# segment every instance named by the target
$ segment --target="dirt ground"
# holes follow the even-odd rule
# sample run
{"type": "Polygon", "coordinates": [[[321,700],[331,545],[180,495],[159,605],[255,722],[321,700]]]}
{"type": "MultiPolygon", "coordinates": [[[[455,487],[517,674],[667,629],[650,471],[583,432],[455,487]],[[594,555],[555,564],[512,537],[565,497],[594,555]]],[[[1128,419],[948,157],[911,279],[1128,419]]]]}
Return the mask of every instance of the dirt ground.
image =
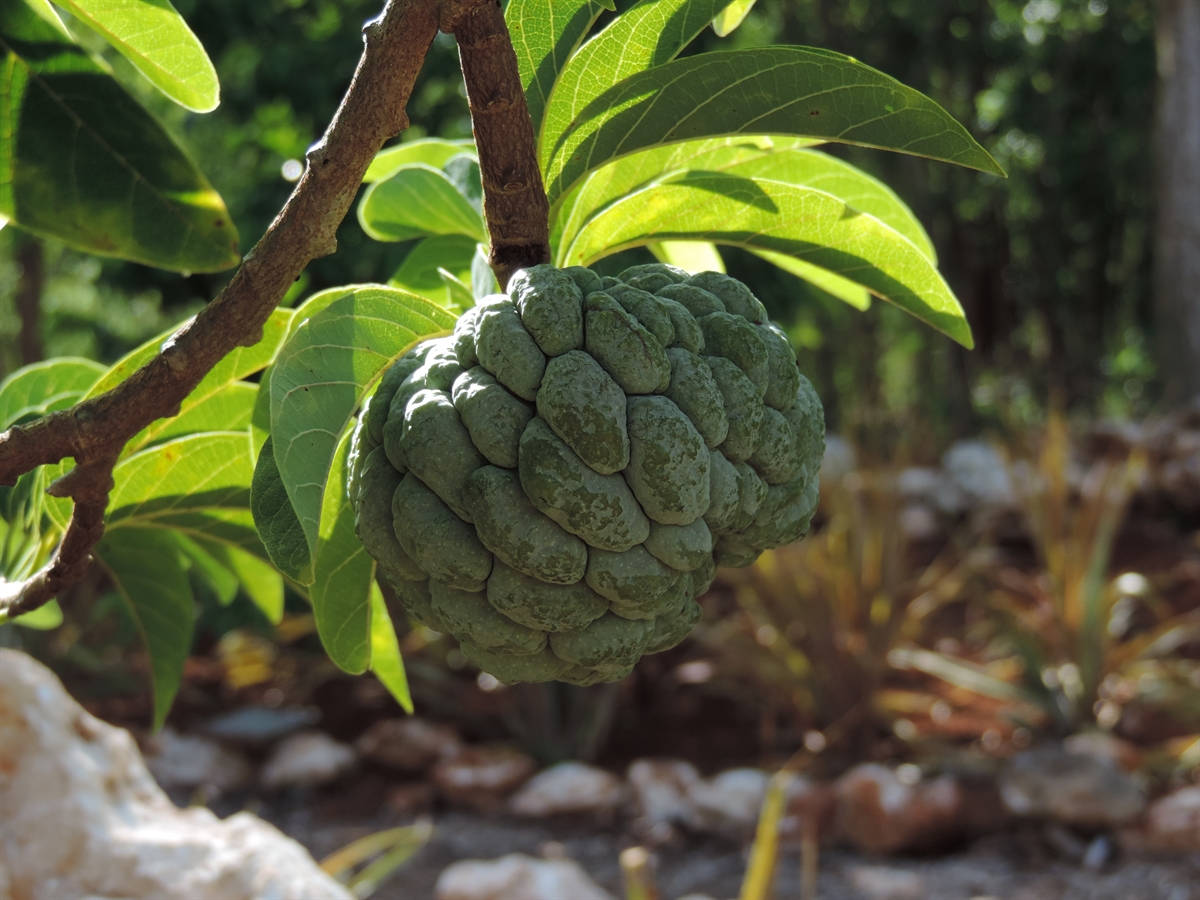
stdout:
{"type": "MultiPolygon", "coordinates": [[[[948,854],[924,857],[875,858],[847,851],[822,849],[819,861],[818,900],[1200,900],[1200,854],[1192,858],[1141,858],[1117,855],[1094,869],[1058,856],[1035,831],[1024,831],[992,836],[948,854]]],[[[435,815],[433,837],[406,865],[382,885],[372,900],[432,900],[437,877],[448,864],[465,858],[495,858],[514,851],[531,855],[558,854],[574,860],[614,896],[622,896],[618,854],[636,841],[619,826],[605,829],[580,824],[534,822],[453,811],[435,815]]],[[[663,900],[673,900],[695,891],[723,900],[737,897],[746,863],[745,850],[713,838],[693,838],[655,851],[657,882],[663,900]]],[[[260,810],[269,820],[306,845],[318,859],[371,831],[402,824],[386,814],[369,821],[325,819],[319,805],[299,805],[289,810],[260,810]]],[[[802,896],[799,852],[784,855],[777,873],[775,900],[799,900],[802,896]]]]}

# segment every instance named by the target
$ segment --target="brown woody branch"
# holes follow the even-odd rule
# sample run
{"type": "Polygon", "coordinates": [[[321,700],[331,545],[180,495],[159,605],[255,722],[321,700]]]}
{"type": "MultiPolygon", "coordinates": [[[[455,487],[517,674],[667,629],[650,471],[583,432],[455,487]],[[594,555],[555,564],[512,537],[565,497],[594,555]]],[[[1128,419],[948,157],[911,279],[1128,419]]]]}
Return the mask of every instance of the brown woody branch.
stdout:
{"type": "MultiPolygon", "coordinates": [[[[387,0],[383,13],[364,28],[364,50],[350,86],[322,139],[308,151],[306,170],[281,212],[240,265],[229,284],[193,321],[181,328],[152,360],[112,390],[73,407],[0,434],[0,484],[10,484],[34,467],[74,457],[76,468],[52,487],[52,493],[71,497],[75,504],[68,530],[48,565],[24,582],[0,585],[0,613],[13,615],[38,608],[81,577],[90,560],[90,552],[103,533],[103,514],[112,485],[112,469],[125,443],[153,420],[176,414],[183,400],[218,361],[238,346],[251,346],[260,339],[263,325],[284,294],[311,260],[335,252],[335,232],[355,198],[367,166],[384,143],[409,125],[405,108],[429,47],[452,0],[433,0],[387,0]]],[[[494,0],[453,0],[453,15],[457,21],[477,7],[494,6],[494,0]]]]}
{"type": "Polygon", "coordinates": [[[453,34],[458,42],[484,190],[484,211],[491,242],[489,262],[503,290],[516,269],[549,261],[548,202],[538,166],[535,135],[520,81],[516,56],[499,3],[459,4],[447,5],[441,28],[453,34]]]}

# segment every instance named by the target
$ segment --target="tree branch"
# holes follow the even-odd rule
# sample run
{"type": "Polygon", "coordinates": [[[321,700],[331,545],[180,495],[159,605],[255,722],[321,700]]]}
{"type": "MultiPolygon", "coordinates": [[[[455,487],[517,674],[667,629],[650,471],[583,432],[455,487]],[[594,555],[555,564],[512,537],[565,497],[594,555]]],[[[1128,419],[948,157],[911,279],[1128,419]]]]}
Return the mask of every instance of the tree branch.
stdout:
{"type": "MultiPolygon", "coordinates": [[[[405,108],[429,47],[437,32],[441,10],[439,0],[387,0],[381,15],[364,26],[364,49],[351,83],[322,139],[308,151],[306,170],[280,213],[242,263],[227,286],[195,319],[181,328],[152,360],[112,390],[73,407],[0,434],[0,484],[13,484],[21,473],[74,456],[78,466],[56,485],[56,492],[75,501],[72,521],[49,564],[25,582],[0,585],[0,614],[28,613],[83,576],[91,549],[103,533],[103,514],[112,484],[112,470],[124,444],[151,422],[177,413],[183,400],[221,359],[237,347],[256,344],[271,312],[311,260],[335,252],[335,234],[356,195],[367,167],[384,142],[408,126],[405,108]]],[[[457,0],[456,9],[469,8],[489,0],[457,0]]]]}
{"type": "Polygon", "coordinates": [[[458,42],[484,190],[484,212],[491,243],[489,262],[503,290],[516,269],[550,261],[548,202],[538,166],[535,135],[520,80],[517,59],[499,3],[475,4],[465,10],[459,3],[452,17],[443,16],[442,29],[452,32],[458,42]]]}

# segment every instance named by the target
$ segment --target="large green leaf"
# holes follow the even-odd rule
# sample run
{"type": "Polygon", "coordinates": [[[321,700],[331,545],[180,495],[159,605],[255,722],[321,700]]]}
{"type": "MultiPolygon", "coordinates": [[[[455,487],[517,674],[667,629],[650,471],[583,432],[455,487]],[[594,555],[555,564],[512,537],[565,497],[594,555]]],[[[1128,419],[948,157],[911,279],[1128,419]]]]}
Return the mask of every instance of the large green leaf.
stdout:
{"type": "Polygon", "coordinates": [[[110,576],[114,588],[127,604],[141,632],[149,654],[153,685],[153,728],[161,727],[181,682],[183,668],[192,640],[194,621],[194,603],[183,549],[175,535],[167,531],[154,528],[115,528],[108,531],[96,548],[96,556],[110,576]]]}
{"type": "Polygon", "coordinates": [[[851,280],[805,261],[776,252],[749,248],[755,254],[782,269],[806,281],[836,298],[859,310],[866,311],[871,306],[871,296],[867,289],[851,280]]]}
{"type": "Polygon", "coordinates": [[[372,183],[386,179],[399,170],[407,166],[420,163],[439,169],[451,159],[465,153],[474,154],[474,142],[470,139],[461,139],[423,138],[383,148],[373,159],[364,176],[363,183],[372,183]]]}
{"type": "Polygon", "coordinates": [[[371,613],[369,599],[373,583],[374,562],[364,549],[355,532],[353,506],[347,502],[345,493],[346,465],[351,431],[343,432],[335,450],[321,501],[318,540],[314,555],[314,578],[310,591],[316,625],[322,644],[335,664],[354,675],[364,672],[371,662],[371,613]]]}
{"type": "Polygon", "coordinates": [[[903,308],[969,348],[973,343],[961,307],[930,259],[909,240],[873,216],[853,209],[837,197],[808,187],[731,175],[697,172],[632,193],[592,218],[579,234],[562,264],[587,264],[602,256],[657,240],[702,238],[718,243],[785,253],[849,279],[903,308]]]}
{"type": "Polygon", "coordinates": [[[268,437],[261,447],[252,480],[250,503],[255,525],[273,564],[290,578],[302,584],[310,584],[312,580],[312,557],[304,532],[280,475],[275,461],[272,440],[268,437]]]}
{"type": "Polygon", "coordinates": [[[739,135],[699,139],[641,150],[591,170],[567,193],[552,206],[550,211],[551,243],[559,260],[565,257],[576,234],[589,218],[637,189],[697,170],[718,171],[741,162],[812,146],[815,142],[809,139],[758,135],[739,135]]]}
{"type": "Polygon", "coordinates": [[[153,521],[179,512],[208,509],[248,509],[254,465],[250,434],[243,432],[210,432],[189,435],[156,445],[125,458],[114,469],[114,487],[110,495],[108,518],[110,525],[119,524],[122,520],[153,521]]]}
{"type": "Polygon", "coordinates": [[[180,271],[221,271],[239,262],[237,233],[219,195],[161,126],[110,75],[25,0],[9,0],[0,7],[0,51],[4,56],[0,78],[0,215],[31,231],[48,235],[88,251],[180,271]]]}
{"type": "Polygon", "coordinates": [[[612,0],[509,0],[505,16],[517,58],[520,77],[530,115],[536,132],[548,97],[560,71],[603,9],[615,9],[612,0]]]}
{"type": "Polygon", "coordinates": [[[106,370],[104,366],[91,360],[67,357],[47,360],[31,364],[13,372],[0,383],[0,429],[5,429],[16,423],[70,406],[84,394],[106,370]]]}
{"type": "Polygon", "coordinates": [[[380,241],[398,241],[430,235],[465,235],[484,242],[488,240],[482,216],[443,171],[422,163],[402,167],[385,180],[377,182],[367,189],[358,208],[359,222],[368,235],[380,241]]]}
{"type": "Polygon", "coordinates": [[[310,551],[315,551],[322,498],[337,444],[368,387],[386,364],[421,338],[450,330],[456,316],[422,297],[379,285],[343,287],[341,296],[299,326],[279,354],[270,372],[270,417],[273,449],[278,471],[305,534],[310,551]]]}
{"type": "Polygon", "coordinates": [[[742,50],[716,51],[679,59],[630,76],[589,103],[554,144],[540,148],[551,202],[593,167],[642,148],[698,138],[735,134],[787,134],[893,150],[1003,174],[998,165],[956,120],[931,99],[851,57],[823,49],[800,47],[770,47],[742,50]]]}
{"type": "Polygon", "coordinates": [[[216,71],[198,39],[168,0],[54,0],[101,34],[146,77],[149,82],[178,104],[195,112],[209,112],[219,104],[219,85],[216,71]]]}
{"type": "Polygon", "coordinates": [[[708,271],[724,273],[726,269],[718,248],[709,241],[658,241],[647,245],[652,254],[660,261],[683,269],[691,273],[708,271]]]}
{"type": "Polygon", "coordinates": [[[614,85],[628,77],[673,59],[731,0],[641,0],[581,47],[563,67],[547,102],[539,136],[539,153],[543,173],[548,172],[553,153],[566,133],[573,128],[589,105],[614,85]]]}

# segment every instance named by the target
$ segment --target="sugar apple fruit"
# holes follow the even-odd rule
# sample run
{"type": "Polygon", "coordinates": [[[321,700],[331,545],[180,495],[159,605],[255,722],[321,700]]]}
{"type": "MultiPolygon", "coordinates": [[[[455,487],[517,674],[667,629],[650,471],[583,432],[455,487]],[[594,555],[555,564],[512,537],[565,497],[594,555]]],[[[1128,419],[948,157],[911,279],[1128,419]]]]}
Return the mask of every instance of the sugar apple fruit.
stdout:
{"type": "Polygon", "coordinates": [[[711,585],[717,565],[748,566],[762,551],[804,536],[817,502],[824,433],[822,406],[783,334],[745,284],[720,273],[689,274],[672,266],[652,264],[631,267],[616,277],[602,277],[585,268],[538,265],[514,274],[507,294],[490,295],[460,317],[451,336],[425,341],[393,363],[364,409],[353,439],[350,489],[359,537],[412,619],[457,638],[467,659],[505,682],[560,680],[580,685],[623,678],[642,655],[665,650],[681,641],[701,615],[696,599],[711,585]]]}

